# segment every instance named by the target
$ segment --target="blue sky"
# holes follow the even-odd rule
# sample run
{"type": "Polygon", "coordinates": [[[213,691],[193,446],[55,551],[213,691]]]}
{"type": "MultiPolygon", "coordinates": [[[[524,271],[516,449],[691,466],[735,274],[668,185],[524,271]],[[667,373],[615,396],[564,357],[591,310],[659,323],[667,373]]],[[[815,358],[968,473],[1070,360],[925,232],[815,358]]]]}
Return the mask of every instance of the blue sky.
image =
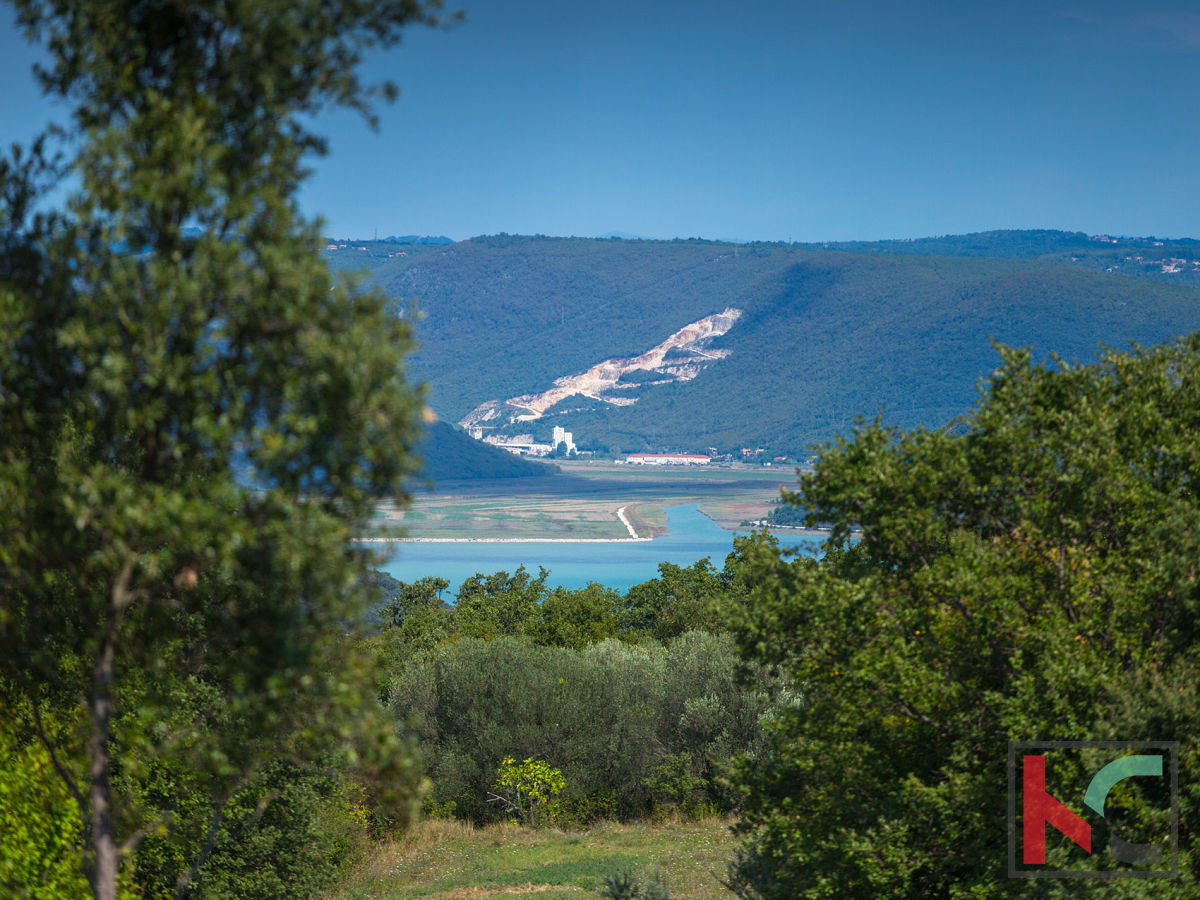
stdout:
{"type": "MultiPolygon", "coordinates": [[[[332,235],[446,234],[457,239],[494,232],[590,235],[619,232],[654,238],[689,237],[808,241],[915,237],[1001,228],[1057,228],[1114,234],[1200,237],[1200,12],[1193,0],[1082,0],[917,2],[770,0],[607,0],[461,0],[466,23],[447,30],[410,30],[401,46],[368,62],[367,75],[395,79],[402,91],[374,133],[352,114],[330,114],[318,122],[332,146],[301,193],[305,211],[325,218],[332,235]]],[[[0,141],[24,140],[50,115],[27,72],[34,55],[20,44],[8,13],[0,23],[0,141]]]]}

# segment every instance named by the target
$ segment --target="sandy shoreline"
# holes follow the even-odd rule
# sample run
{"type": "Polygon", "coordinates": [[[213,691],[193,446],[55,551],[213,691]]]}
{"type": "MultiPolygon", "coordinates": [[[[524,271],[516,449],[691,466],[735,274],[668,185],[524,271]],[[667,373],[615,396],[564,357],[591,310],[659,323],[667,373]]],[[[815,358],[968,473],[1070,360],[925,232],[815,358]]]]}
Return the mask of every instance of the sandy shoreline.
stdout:
{"type": "Polygon", "coordinates": [[[557,538],[539,537],[517,538],[387,538],[375,537],[373,538],[357,538],[354,542],[361,543],[606,543],[628,543],[653,541],[651,537],[625,538],[557,538]]]}
{"type": "MultiPolygon", "coordinates": [[[[771,534],[778,536],[792,536],[818,538],[827,538],[832,534],[830,530],[802,528],[783,526],[769,526],[765,529],[771,534]]],[[[757,533],[762,531],[763,527],[750,528],[745,526],[719,523],[715,523],[722,529],[733,532],[748,532],[757,533]]]]}

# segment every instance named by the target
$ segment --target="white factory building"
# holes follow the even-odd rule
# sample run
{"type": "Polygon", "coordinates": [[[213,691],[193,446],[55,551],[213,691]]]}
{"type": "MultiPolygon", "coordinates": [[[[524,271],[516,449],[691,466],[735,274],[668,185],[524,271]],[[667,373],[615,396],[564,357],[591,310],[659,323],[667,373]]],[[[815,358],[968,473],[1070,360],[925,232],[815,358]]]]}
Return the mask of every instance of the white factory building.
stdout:
{"type": "Polygon", "coordinates": [[[566,452],[571,453],[578,452],[573,440],[573,434],[560,426],[554,426],[552,434],[552,445],[554,449],[558,448],[559,444],[565,444],[565,448],[566,452]]]}

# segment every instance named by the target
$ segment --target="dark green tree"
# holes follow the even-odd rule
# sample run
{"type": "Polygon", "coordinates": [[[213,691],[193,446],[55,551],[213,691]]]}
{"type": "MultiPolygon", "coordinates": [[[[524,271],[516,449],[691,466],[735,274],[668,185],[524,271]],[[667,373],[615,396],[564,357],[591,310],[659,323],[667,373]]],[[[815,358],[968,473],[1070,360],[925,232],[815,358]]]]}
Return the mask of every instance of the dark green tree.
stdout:
{"type": "Polygon", "coordinates": [[[428,576],[411,583],[401,582],[398,593],[385,607],[386,620],[393,626],[401,629],[423,627],[426,620],[442,613],[448,613],[450,609],[441,594],[450,587],[450,582],[443,578],[428,576]]]}
{"type": "MultiPolygon", "coordinates": [[[[24,29],[50,51],[41,85],[72,110],[71,134],[58,167],[42,143],[0,165],[0,675],[16,707],[76,716],[73,741],[59,742],[33,722],[80,812],[85,872],[96,897],[113,898],[122,860],[148,831],[169,828],[180,811],[178,796],[145,811],[122,792],[141,760],[186,758],[206,776],[204,812],[215,835],[228,804],[269,759],[310,760],[371,713],[369,680],[344,633],[361,619],[363,597],[355,589],[364,556],[349,543],[365,526],[378,497],[405,497],[419,399],[401,369],[410,329],[381,296],[332,278],[316,251],[320,232],[296,207],[306,157],[326,147],[308,125],[325,106],[350,107],[373,121],[372,104],[396,89],[362,84],[355,70],[366,49],[394,45],[404,25],[432,21],[431,4],[415,0],[298,0],[284,4],[13,1],[24,29]],[[201,696],[194,719],[171,730],[155,726],[181,685],[201,696]],[[50,215],[41,190],[59,184],[70,197],[50,215]]],[[[180,891],[210,848],[195,846],[180,891]]],[[[413,788],[412,774],[396,773],[401,794],[413,788]]]]}
{"type": "Polygon", "coordinates": [[[536,643],[576,649],[616,636],[616,618],[620,600],[620,592],[590,581],[584,588],[572,590],[560,587],[552,589],[541,602],[537,621],[530,629],[530,635],[536,643]]]}
{"type": "Polygon", "coordinates": [[[726,631],[734,608],[744,602],[748,587],[748,578],[754,577],[745,564],[758,546],[777,547],[777,541],[764,531],[751,536],[734,538],[734,551],[727,555],[722,570],[717,570],[708,558],[702,558],[690,566],[684,567],[671,563],[660,563],[658,578],[632,586],[626,593],[618,613],[618,629],[627,636],[649,635],[660,641],[667,641],[690,630],[726,631]]]}
{"type": "Polygon", "coordinates": [[[477,573],[464,581],[457,592],[454,614],[455,626],[459,634],[470,637],[489,639],[499,636],[512,636],[525,635],[537,622],[540,612],[540,605],[550,592],[545,583],[550,573],[544,567],[540,567],[538,577],[532,577],[522,564],[513,574],[503,571],[487,575],[477,573]]]}
{"type": "Polygon", "coordinates": [[[658,565],[659,574],[657,578],[629,587],[624,598],[620,621],[625,632],[633,634],[647,634],[661,641],[678,635],[692,628],[702,628],[710,625],[716,600],[723,592],[719,575],[708,558],[703,558],[692,565],[685,567],[665,562],[658,565]]]}
{"type": "MultiPolygon", "coordinates": [[[[797,702],[777,716],[771,752],[745,763],[740,780],[745,799],[741,830],[749,840],[731,875],[743,897],[1008,897],[1006,848],[1007,746],[1009,740],[1180,740],[1180,785],[1195,784],[1200,706],[1196,696],[1200,538],[1200,335],[1170,345],[1126,354],[1108,353],[1095,366],[1033,366],[1028,352],[1006,351],[976,411],[953,431],[903,433],[869,424],[824,450],[813,472],[801,478],[798,497],[813,522],[829,522],[833,529],[823,560],[790,561],[767,549],[757,555],[754,596],[737,634],[745,656],[783,670],[797,690],[797,702]]],[[[1196,790],[1185,787],[1180,797],[1181,880],[1040,879],[1023,886],[1032,895],[1188,896],[1194,891],[1196,790]]],[[[1141,834],[1166,836],[1167,814],[1161,803],[1134,803],[1128,812],[1141,834]]],[[[1064,867],[1073,864],[1069,847],[1052,850],[1064,867]]]]}
{"type": "Polygon", "coordinates": [[[431,648],[444,641],[451,640],[455,634],[455,610],[442,597],[442,592],[448,589],[450,581],[436,577],[424,577],[412,583],[400,583],[394,598],[385,605],[382,612],[385,627],[364,639],[378,660],[379,696],[385,703],[389,696],[389,684],[393,675],[404,668],[414,652],[431,648]]]}

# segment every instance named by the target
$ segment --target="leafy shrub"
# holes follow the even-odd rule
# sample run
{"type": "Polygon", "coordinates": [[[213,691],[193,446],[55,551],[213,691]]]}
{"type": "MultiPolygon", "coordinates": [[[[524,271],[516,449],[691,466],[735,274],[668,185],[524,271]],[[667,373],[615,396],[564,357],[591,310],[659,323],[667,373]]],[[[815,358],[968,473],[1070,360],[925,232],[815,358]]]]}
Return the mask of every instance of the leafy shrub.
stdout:
{"type": "MultiPolygon", "coordinates": [[[[546,807],[560,793],[567,784],[561,772],[542,761],[529,758],[518,764],[512,757],[505,757],[497,773],[496,781],[493,786],[494,798],[507,804],[509,810],[520,813],[530,827],[539,825],[538,812],[546,807]]],[[[543,816],[542,825],[547,820],[543,816]]]]}
{"type": "Polygon", "coordinates": [[[656,806],[675,807],[686,810],[703,796],[705,781],[693,774],[693,760],[689,754],[681,753],[663,756],[651,769],[644,783],[651,798],[656,806]]]}

